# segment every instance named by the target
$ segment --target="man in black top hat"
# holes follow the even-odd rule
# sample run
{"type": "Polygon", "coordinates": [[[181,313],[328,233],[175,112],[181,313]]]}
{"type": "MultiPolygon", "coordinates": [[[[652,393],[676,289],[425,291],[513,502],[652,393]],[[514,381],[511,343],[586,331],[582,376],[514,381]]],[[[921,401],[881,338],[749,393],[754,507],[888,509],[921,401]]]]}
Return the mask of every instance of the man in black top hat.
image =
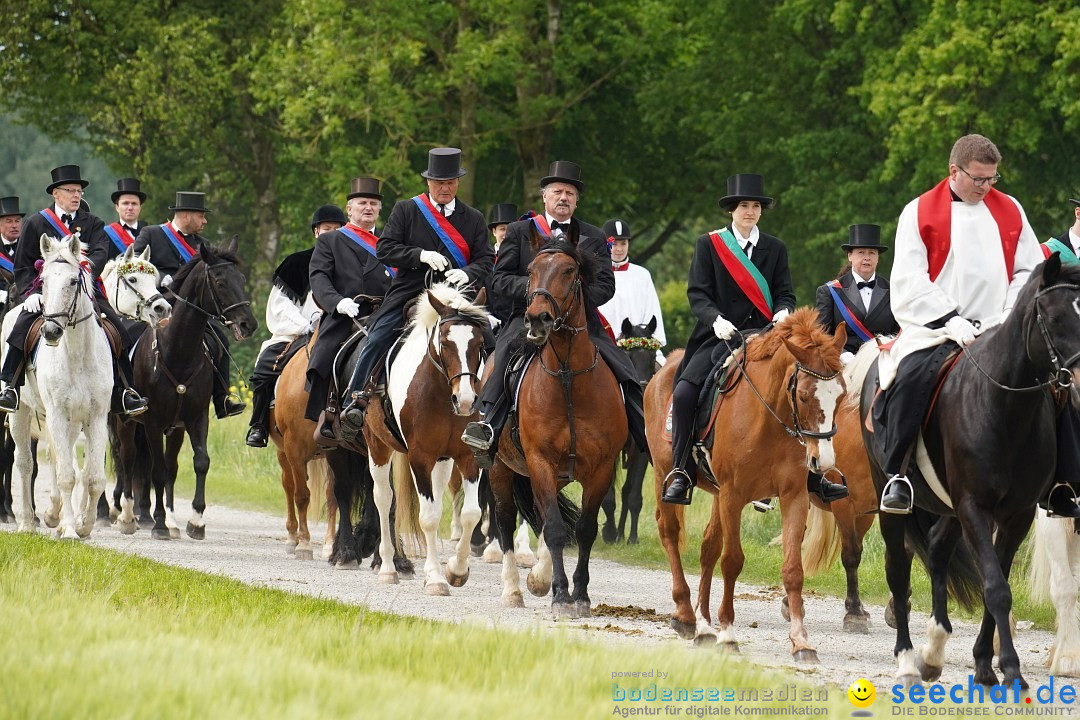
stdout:
{"type": "Polygon", "coordinates": [[[146,223],[140,220],[141,208],[147,197],[141,190],[140,181],[135,178],[120,178],[117,183],[117,190],[110,195],[119,220],[104,227],[108,241],[108,259],[112,259],[124,253],[135,240],[146,223]]]}
{"type": "MultiPolygon", "coordinates": [[[[494,241],[494,250],[497,258],[499,248],[505,237],[509,224],[517,220],[517,205],[512,203],[501,203],[494,206],[488,220],[488,228],[494,241]]],[[[491,313],[497,320],[500,326],[508,321],[512,308],[512,302],[510,298],[496,294],[492,283],[493,275],[485,282],[487,305],[491,313]]],[[[496,332],[500,328],[496,327],[496,332]]]]}
{"type": "Polygon", "coordinates": [[[375,226],[383,203],[379,180],[369,177],[353,178],[346,205],[348,220],[341,228],[319,236],[316,242],[309,273],[312,292],[317,303],[326,313],[320,321],[318,335],[308,361],[307,376],[309,396],[304,417],[317,422],[324,408],[328,410],[327,417],[317,430],[321,437],[329,441],[334,440],[333,417],[340,405],[327,397],[333,381],[333,360],[345,341],[357,330],[360,319],[370,315],[373,309],[368,302],[359,303],[353,298],[363,295],[380,298],[386,294],[396,270],[386,266],[376,258],[376,245],[380,232],[375,226]]]}
{"type": "MultiPolygon", "coordinates": [[[[200,192],[177,191],[174,205],[169,207],[174,217],[163,225],[147,225],[140,232],[135,242],[135,252],[139,253],[149,245],[151,249],[151,261],[158,268],[161,278],[160,286],[163,290],[168,289],[176,272],[196,255],[200,246],[208,242],[200,233],[208,223],[207,214],[212,211],[205,205],[205,194],[200,192]]],[[[229,341],[224,328],[218,320],[211,318],[208,323],[205,338],[215,365],[214,379],[212,393],[216,415],[218,419],[241,414],[247,406],[237,396],[229,392],[227,379],[230,373],[229,341]]]]}
{"type": "Polygon", "coordinates": [[[888,280],[876,272],[881,253],[888,251],[888,246],[880,244],[880,226],[871,224],[856,224],[849,227],[849,242],[840,245],[847,254],[848,262],[835,279],[818,287],[816,293],[816,304],[821,324],[833,333],[841,322],[847,323],[847,340],[841,358],[845,364],[850,361],[861,345],[877,335],[896,335],[900,329],[892,314],[888,280]]]}
{"type": "Polygon", "coordinates": [[[482,214],[457,198],[458,179],[467,172],[461,165],[461,150],[456,148],[434,148],[428,154],[428,169],[420,173],[427,182],[428,192],[396,203],[377,245],[378,261],[398,270],[380,308],[371,318],[367,343],[361,351],[347,393],[351,399],[342,416],[341,427],[346,440],[354,437],[362,425],[364,412],[375,387],[366,385],[376,364],[390,348],[405,325],[404,307],[433,281],[444,280],[461,288],[472,288],[475,296],[492,271],[492,252],[486,238],[485,220],[482,214]]]}
{"type": "Polygon", "coordinates": [[[53,205],[24,218],[20,235],[30,240],[17,244],[14,260],[14,279],[17,292],[24,298],[21,312],[8,338],[9,350],[0,374],[0,380],[6,385],[0,395],[0,412],[14,412],[19,406],[18,390],[24,379],[25,340],[31,324],[41,313],[42,297],[35,287],[39,271],[36,262],[42,259],[39,240],[42,235],[61,238],[74,234],[79,237],[93,280],[97,309],[115,328],[121,340],[122,347],[114,367],[115,382],[114,407],[126,415],[133,416],[146,411],[147,401],[131,389],[132,371],[126,350],[130,349],[132,340],[102,293],[98,279],[106,261],[107,250],[102,221],[82,207],[82,194],[90,182],[81,178],[81,168],[77,165],[64,165],[51,170],[52,181],[45,190],[53,197],[53,205]]]}
{"type": "MultiPolygon", "coordinates": [[[[246,443],[250,447],[266,447],[269,434],[269,411],[277,380],[285,366],[296,352],[306,344],[306,336],[310,336],[321,313],[310,291],[309,271],[314,247],[288,255],[279,265],[272,276],[272,287],[266,305],[266,326],[272,335],[262,346],[249,381],[253,394],[252,411],[246,443]]],[[[311,231],[316,239],[345,225],[347,220],[342,210],[335,205],[323,205],[314,212],[311,222],[311,231]]]]}
{"type": "Polygon", "coordinates": [[[14,196],[0,198],[0,306],[6,306],[8,302],[8,296],[11,291],[14,280],[14,257],[20,234],[20,224],[25,214],[19,210],[19,198],[14,196]]]}
{"type": "Polygon", "coordinates": [[[543,216],[535,214],[510,224],[500,249],[492,282],[495,294],[511,298],[512,304],[511,317],[499,334],[493,359],[494,366],[481,391],[480,408],[485,420],[467,424],[462,440],[474,450],[479,465],[491,468],[493,452],[497,450],[499,436],[508,414],[510,404],[505,396],[505,372],[512,355],[511,346],[523,332],[528,284],[528,266],[544,244],[558,240],[569,243],[602,259],[602,267],[593,282],[583,289],[586,305],[588,334],[623,389],[630,432],[641,448],[646,449],[642,394],[634,369],[627,355],[616,347],[604,329],[596,308],[611,298],[616,288],[606,239],[600,229],[573,216],[583,187],[578,164],[566,161],[556,161],[550,166],[549,175],[540,180],[545,212],[543,216]]]}

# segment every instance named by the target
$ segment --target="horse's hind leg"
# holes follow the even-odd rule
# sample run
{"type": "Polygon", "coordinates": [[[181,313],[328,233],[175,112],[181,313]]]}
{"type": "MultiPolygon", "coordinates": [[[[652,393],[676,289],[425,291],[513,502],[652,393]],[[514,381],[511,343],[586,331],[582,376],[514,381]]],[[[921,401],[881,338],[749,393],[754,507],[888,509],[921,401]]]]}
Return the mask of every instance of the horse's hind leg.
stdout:
{"type": "Polygon", "coordinates": [[[352,476],[349,469],[350,463],[345,450],[328,450],[325,456],[331,470],[332,479],[330,484],[333,492],[334,503],[339,511],[336,517],[328,521],[328,531],[332,526],[337,534],[328,541],[333,550],[327,559],[335,567],[341,569],[359,569],[359,562],[351,520],[351,509],[358,480],[352,476]]]}
{"type": "Polygon", "coordinates": [[[931,581],[932,595],[932,617],[928,620],[927,639],[920,652],[915,653],[915,660],[923,681],[932,682],[938,680],[943,669],[945,645],[953,630],[947,612],[948,595],[947,591],[949,562],[956,546],[962,536],[961,526],[954,518],[945,516],[939,519],[932,528],[929,535],[928,566],[931,581]]]}
{"type": "Polygon", "coordinates": [[[515,474],[497,457],[493,467],[488,473],[495,506],[495,515],[491,520],[496,529],[502,553],[502,586],[501,601],[504,607],[521,608],[525,607],[520,584],[520,575],[516,561],[512,534],[517,515],[513,494],[512,485],[515,474]]]}
{"type": "MultiPolygon", "coordinates": [[[[175,519],[174,489],[178,471],[178,456],[183,443],[185,431],[176,427],[165,435],[164,465],[165,513],[165,524],[172,539],[179,539],[179,527],[175,519]]],[[[195,449],[194,435],[192,436],[193,464],[198,465],[198,455],[195,449]]],[[[196,469],[196,478],[198,486],[198,473],[196,469]]]]}
{"type": "Polygon", "coordinates": [[[296,512],[294,521],[296,545],[294,552],[297,560],[313,560],[313,553],[308,522],[308,510],[310,503],[310,491],[308,486],[307,455],[303,448],[297,447],[290,442],[291,438],[286,438],[288,462],[292,479],[292,499],[296,512]]]}
{"type": "MultiPolygon", "coordinates": [[[[893,598],[907,598],[910,590],[910,577],[912,558],[905,546],[905,527],[908,516],[882,514],[879,519],[880,530],[885,544],[885,569],[887,582],[893,598]]],[[[920,675],[915,659],[915,654],[909,632],[909,615],[910,609],[906,602],[894,602],[893,606],[896,631],[896,641],[894,647],[894,654],[898,663],[897,682],[906,689],[919,682],[920,675]]]]}
{"type": "MultiPolygon", "coordinates": [[[[694,644],[699,646],[717,644],[718,635],[711,625],[711,589],[715,567],[724,546],[722,529],[723,523],[719,513],[720,503],[718,496],[713,496],[709,519],[702,538],[699,557],[700,572],[698,595],[695,610],[695,627],[693,636],[694,644]]],[[[733,641],[727,644],[727,649],[737,651],[737,644],[733,641]]]]}
{"type": "MultiPolygon", "coordinates": [[[[391,462],[390,453],[383,449],[381,465],[377,457],[373,447],[369,459],[369,466],[373,481],[373,498],[379,513],[380,528],[379,556],[381,561],[378,578],[381,583],[395,584],[399,581],[394,559],[393,531],[390,522],[390,513],[393,500],[393,490],[390,482],[391,462]]],[[[371,449],[371,438],[367,438],[371,449]]]]}
{"type": "Polygon", "coordinates": [[[99,499],[104,498],[107,479],[105,473],[105,455],[108,442],[107,419],[103,414],[96,420],[92,419],[84,430],[86,437],[83,468],[80,474],[87,493],[86,504],[82,525],[76,528],[82,538],[90,535],[95,523],[94,511],[98,504],[99,499]]]}
{"type": "Polygon", "coordinates": [[[1044,561],[1049,565],[1050,593],[1056,613],[1057,633],[1048,663],[1054,676],[1080,677],[1080,629],[1077,624],[1076,610],[1078,583],[1074,569],[1080,561],[1080,537],[1074,530],[1074,521],[1069,519],[1049,518],[1041,510],[1036,520],[1035,532],[1039,539],[1036,543],[1036,552],[1042,552],[1044,561]]]}
{"type": "MultiPolygon", "coordinates": [[[[611,482],[603,498],[601,506],[605,516],[602,533],[602,537],[605,543],[612,544],[621,538],[621,532],[617,529],[615,521],[616,507],[616,495],[617,463],[612,472],[611,482]]],[[[625,506],[623,512],[625,515],[625,506]]]]}
{"type": "MultiPolygon", "coordinates": [[[[640,515],[643,505],[643,483],[649,460],[648,454],[639,450],[633,450],[630,455],[630,459],[627,465],[622,494],[623,500],[623,518],[629,512],[631,528],[625,541],[629,544],[638,544],[639,540],[638,529],[640,515]]],[[[620,518],[619,536],[623,538],[623,522],[620,518]]]]}
{"type": "Polygon", "coordinates": [[[13,492],[13,502],[18,532],[33,532],[36,519],[32,503],[32,488],[31,479],[33,471],[33,453],[31,442],[28,411],[17,412],[11,416],[11,432],[14,444],[13,461],[13,487],[19,487],[19,495],[16,499],[13,492]]]}
{"type": "Polygon", "coordinates": [[[277,449],[277,458],[281,471],[281,483],[285,496],[287,514],[286,525],[287,539],[286,552],[292,554],[298,545],[297,530],[298,524],[295,511],[294,494],[295,483],[292,465],[285,450],[277,449]]]}
{"type": "Polygon", "coordinates": [[[845,601],[845,614],[843,625],[845,632],[865,634],[869,632],[869,614],[861,602],[858,573],[863,551],[863,540],[873,521],[873,515],[855,516],[854,504],[846,499],[832,503],[831,507],[839,533],[841,544],[841,560],[845,570],[847,591],[845,601]]]}

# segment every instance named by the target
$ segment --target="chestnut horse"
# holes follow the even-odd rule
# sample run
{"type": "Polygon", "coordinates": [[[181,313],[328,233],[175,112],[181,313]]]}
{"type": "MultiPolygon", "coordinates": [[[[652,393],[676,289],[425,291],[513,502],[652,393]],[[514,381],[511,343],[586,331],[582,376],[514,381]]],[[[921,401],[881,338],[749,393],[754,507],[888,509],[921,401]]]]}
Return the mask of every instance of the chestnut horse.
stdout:
{"type": "Polygon", "coordinates": [[[834,415],[845,390],[839,356],[847,336],[843,325],[832,336],[817,323],[817,314],[812,308],[802,308],[768,331],[748,339],[744,358],[738,359],[739,383],[726,394],[716,419],[713,446],[708,451],[709,463],[719,485],[714,487],[700,472],[698,486],[713,495],[712,513],[701,543],[701,575],[696,608],[692,605],[680,555],[680,537],[684,532],[682,506],[662,503],[663,483],[672,466],[671,444],[664,436],[676,371],[682,359],[682,351],[673,352],[645,392],[646,423],[654,468],[658,531],[669,560],[673,581],[672,596],[676,606],[670,622],[678,634],[699,644],[720,642],[730,649],[738,649],[733,628],[735,583],[745,562],[740,540],[741,511],[746,504],[761,497],[779,496],[784,558],[782,577],[788,606],[793,657],[798,661],[818,660],[803,624],[803,573],[801,547],[808,513],[807,468],[819,473],[834,467],[834,415]],[[719,557],[724,581],[723,599],[718,614],[719,633],[711,627],[710,599],[713,570],[719,557]]]}
{"type": "Polygon", "coordinates": [[[615,462],[627,439],[628,427],[619,385],[588,334],[583,289],[594,275],[599,259],[565,243],[554,243],[541,248],[529,266],[529,284],[524,321],[526,341],[540,350],[523,375],[517,405],[520,451],[511,432],[503,432],[490,478],[496,501],[500,541],[503,552],[503,604],[523,608],[512,535],[518,510],[547,545],[548,554],[541,545],[539,561],[529,575],[528,588],[539,597],[553,591],[552,610],[556,618],[591,616],[591,603],[588,593],[590,553],[597,534],[599,508],[612,483],[615,462]],[[569,539],[567,523],[573,517],[578,556],[572,596],[564,567],[563,550],[569,539]],[[566,483],[576,481],[582,485],[581,515],[559,492],[566,483]],[[528,476],[528,485],[514,475],[528,476]]]}
{"type": "MultiPolygon", "coordinates": [[[[396,584],[399,570],[385,559],[393,556],[390,514],[392,497],[389,476],[392,453],[407,453],[419,502],[419,520],[427,547],[424,570],[425,592],[430,595],[449,595],[449,585],[460,588],[469,578],[470,541],[473,528],[479,521],[478,480],[479,469],[471,450],[459,440],[466,424],[476,417],[475,402],[484,361],[484,338],[491,317],[483,307],[487,292],[481,288],[474,304],[450,284],[439,283],[420,294],[415,315],[406,330],[400,350],[391,360],[385,389],[400,439],[390,430],[382,402],[371,402],[368,407],[363,428],[374,486],[374,499],[380,514],[379,581],[396,584]],[[461,515],[463,533],[443,573],[438,552],[437,529],[442,516],[442,501],[455,467],[462,473],[465,499],[461,515]]],[[[399,514],[404,527],[408,519],[399,514]]]]}

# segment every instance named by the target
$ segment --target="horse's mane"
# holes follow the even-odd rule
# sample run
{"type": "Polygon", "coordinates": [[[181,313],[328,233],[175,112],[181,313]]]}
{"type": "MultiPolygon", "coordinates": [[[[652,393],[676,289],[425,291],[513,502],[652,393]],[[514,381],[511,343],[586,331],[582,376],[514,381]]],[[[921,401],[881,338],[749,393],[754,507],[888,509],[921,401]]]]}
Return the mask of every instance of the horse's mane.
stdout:
{"type": "Polygon", "coordinates": [[[460,316],[471,324],[481,327],[489,326],[489,314],[483,307],[470,302],[464,294],[451,284],[443,282],[435,284],[428,290],[423,291],[417,298],[417,311],[409,325],[408,331],[418,327],[426,332],[435,326],[440,318],[439,314],[432,305],[428,296],[429,291],[442,303],[454,309],[460,316]]]}
{"type": "MultiPolygon", "coordinates": [[[[177,289],[181,287],[187,275],[191,273],[193,268],[201,262],[202,258],[201,252],[197,250],[194,256],[187,263],[180,267],[173,277],[171,287],[177,289]]],[[[236,253],[227,251],[223,248],[207,245],[202,246],[205,247],[212,259],[222,262],[228,262],[240,267],[241,263],[239,257],[236,253]]]]}
{"type": "Polygon", "coordinates": [[[583,284],[587,286],[595,279],[606,262],[592,252],[582,252],[579,245],[572,244],[564,240],[553,240],[538,250],[537,255],[559,252],[569,255],[579,266],[579,271],[583,284]]]}
{"type": "Polygon", "coordinates": [[[829,371],[841,370],[840,351],[834,346],[833,337],[818,321],[818,313],[814,308],[804,307],[796,310],[769,332],[753,337],[747,342],[746,357],[747,362],[769,359],[782,347],[785,339],[798,346],[809,351],[816,351],[829,371]]]}
{"type": "Polygon", "coordinates": [[[69,245],[65,242],[62,243],[58,242],[52,245],[56,255],[65,262],[76,267],[85,269],[85,266],[82,266],[82,262],[86,259],[85,254],[80,251],[78,258],[71,251],[69,245]]]}

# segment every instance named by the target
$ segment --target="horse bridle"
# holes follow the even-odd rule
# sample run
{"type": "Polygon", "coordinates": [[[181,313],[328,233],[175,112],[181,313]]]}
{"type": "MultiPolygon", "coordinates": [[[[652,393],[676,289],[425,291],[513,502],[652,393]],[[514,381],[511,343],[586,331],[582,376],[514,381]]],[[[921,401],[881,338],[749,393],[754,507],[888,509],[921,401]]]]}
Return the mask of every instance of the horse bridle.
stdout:
{"type": "MultiPolygon", "coordinates": [[[[157,301],[165,299],[163,293],[157,292],[148,298],[139,290],[130,277],[133,273],[152,275],[154,274],[144,270],[133,269],[126,273],[121,274],[121,269],[130,265],[118,265],[115,270],[116,274],[116,296],[119,297],[120,282],[123,278],[126,287],[135,294],[138,299],[134,315],[121,313],[130,319],[139,320],[144,309],[150,306],[157,301]]],[[[134,267],[137,263],[131,263],[130,266],[134,267]]]]}
{"type": "MultiPolygon", "coordinates": [[[[457,320],[474,327],[478,327],[475,321],[459,313],[446,318],[440,317],[429,334],[426,350],[427,358],[447,381],[448,385],[452,385],[454,381],[462,377],[470,377],[477,386],[482,382],[478,374],[468,371],[460,372],[452,376],[448,373],[441,355],[441,349],[433,354],[433,349],[440,334],[442,323],[457,320]]],[[[481,349],[481,360],[487,356],[481,349]]]]}
{"type": "Polygon", "coordinates": [[[230,261],[222,261],[212,265],[204,262],[204,270],[205,286],[209,290],[214,306],[214,312],[209,311],[174,292],[175,299],[202,313],[208,317],[216,319],[226,327],[230,326],[234,323],[225,315],[236,308],[250,306],[250,301],[246,300],[229,305],[223,308],[215,290],[210,275],[210,269],[236,264],[230,261]]]}
{"type": "MultiPolygon", "coordinates": [[[[82,322],[96,316],[93,308],[94,300],[92,296],[87,290],[84,280],[89,271],[79,264],[78,286],[66,311],[55,313],[42,313],[41,317],[46,321],[58,326],[72,328],[82,322]],[[79,297],[84,292],[92,304],[90,311],[82,317],[76,318],[76,307],[79,297]],[[61,323],[56,320],[61,317],[66,319],[66,323],[61,323]]],[[[69,264],[66,260],[60,258],[56,261],[69,264]]]]}

